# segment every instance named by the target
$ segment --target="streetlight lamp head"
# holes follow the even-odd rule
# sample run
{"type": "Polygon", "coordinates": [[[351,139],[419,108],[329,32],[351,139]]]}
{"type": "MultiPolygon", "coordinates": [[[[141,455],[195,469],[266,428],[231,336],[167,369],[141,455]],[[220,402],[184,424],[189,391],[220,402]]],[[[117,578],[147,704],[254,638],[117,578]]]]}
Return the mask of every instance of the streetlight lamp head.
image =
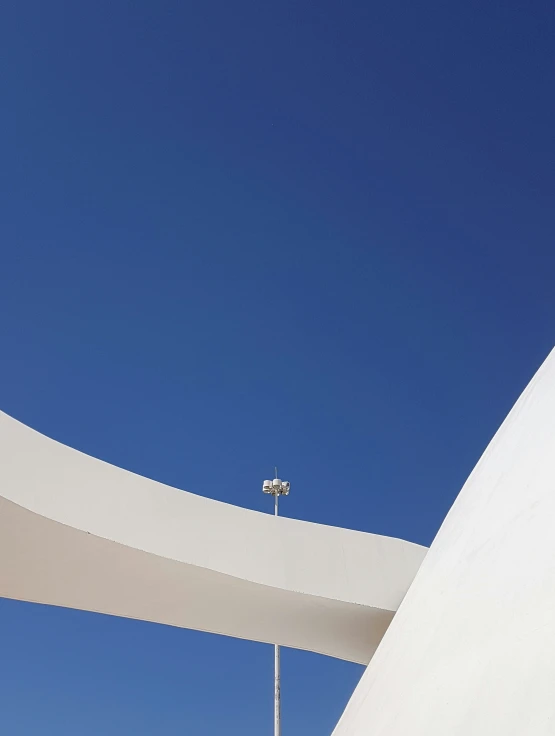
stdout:
{"type": "Polygon", "coordinates": [[[272,480],[264,480],[262,489],[264,493],[273,495],[276,497],[282,495],[288,495],[290,490],[290,483],[286,481],[282,481],[280,478],[276,478],[272,480]]]}

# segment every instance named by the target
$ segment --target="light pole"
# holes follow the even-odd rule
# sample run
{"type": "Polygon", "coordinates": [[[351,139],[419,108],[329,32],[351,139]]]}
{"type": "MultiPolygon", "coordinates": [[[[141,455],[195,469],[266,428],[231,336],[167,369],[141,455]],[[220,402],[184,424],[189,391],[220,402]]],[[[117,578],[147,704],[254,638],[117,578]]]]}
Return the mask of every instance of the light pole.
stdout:
{"type": "MultiPolygon", "coordinates": [[[[274,683],[274,736],[281,736],[281,698],[280,675],[280,646],[275,643],[274,648],[275,660],[274,683]]],[[[278,500],[280,495],[288,495],[290,490],[290,483],[286,481],[281,481],[278,477],[277,467],[275,467],[275,480],[265,480],[263,483],[263,492],[274,496],[275,501],[274,506],[274,515],[278,517],[278,500]]]]}

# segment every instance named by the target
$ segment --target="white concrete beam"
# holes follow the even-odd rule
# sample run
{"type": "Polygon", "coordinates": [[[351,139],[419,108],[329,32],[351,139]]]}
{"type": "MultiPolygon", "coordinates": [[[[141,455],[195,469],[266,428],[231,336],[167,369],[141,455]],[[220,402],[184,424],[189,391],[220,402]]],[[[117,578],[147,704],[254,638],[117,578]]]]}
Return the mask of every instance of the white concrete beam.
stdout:
{"type": "Polygon", "coordinates": [[[0,412],[0,596],[156,622],[310,650],[361,663],[368,663],[422,562],[426,548],[400,540],[258,513],[177,490],[100,461],[55,442],[0,412]]]}

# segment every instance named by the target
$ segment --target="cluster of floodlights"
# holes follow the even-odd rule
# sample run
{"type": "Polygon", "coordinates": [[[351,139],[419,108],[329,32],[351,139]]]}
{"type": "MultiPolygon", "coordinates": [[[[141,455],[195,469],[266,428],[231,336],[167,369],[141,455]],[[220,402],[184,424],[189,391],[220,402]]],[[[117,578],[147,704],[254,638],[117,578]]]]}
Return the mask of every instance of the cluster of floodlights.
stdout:
{"type": "Polygon", "coordinates": [[[275,496],[284,495],[288,495],[290,491],[290,483],[287,481],[283,481],[278,478],[271,480],[264,480],[262,489],[264,493],[271,494],[275,496]]]}

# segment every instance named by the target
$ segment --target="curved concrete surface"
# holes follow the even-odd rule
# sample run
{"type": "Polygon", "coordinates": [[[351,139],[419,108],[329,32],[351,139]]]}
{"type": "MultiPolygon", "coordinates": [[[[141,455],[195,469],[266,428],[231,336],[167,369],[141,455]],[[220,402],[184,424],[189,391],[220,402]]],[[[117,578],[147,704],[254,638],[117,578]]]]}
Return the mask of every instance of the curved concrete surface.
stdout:
{"type": "Polygon", "coordinates": [[[360,663],[368,663],[422,562],[427,549],[414,544],[390,538],[257,513],[187,493],[125,471],[61,445],[0,412],[0,596],[151,621],[309,650],[360,663]]]}
{"type": "Polygon", "coordinates": [[[555,727],[555,352],[551,354],[528,386],[486,450],[449,513],[407,595],[354,694],[334,734],[338,736],[554,736],[555,727]]]}

